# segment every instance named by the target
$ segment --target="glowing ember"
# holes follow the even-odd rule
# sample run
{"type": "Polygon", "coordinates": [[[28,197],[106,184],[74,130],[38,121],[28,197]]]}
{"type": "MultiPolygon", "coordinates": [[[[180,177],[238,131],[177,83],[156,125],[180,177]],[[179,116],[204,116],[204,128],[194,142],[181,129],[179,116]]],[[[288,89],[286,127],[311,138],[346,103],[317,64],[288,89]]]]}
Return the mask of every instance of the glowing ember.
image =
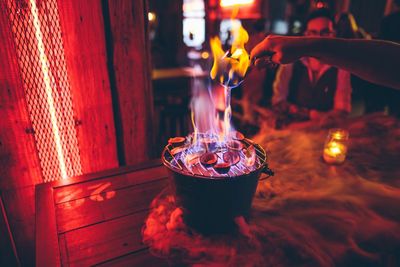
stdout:
{"type": "Polygon", "coordinates": [[[213,165],[217,162],[218,158],[217,158],[216,154],[212,153],[205,153],[200,157],[200,161],[205,167],[209,167],[213,165]]]}
{"type": "Polygon", "coordinates": [[[237,164],[240,160],[240,156],[238,152],[230,151],[228,151],[223,154],[223,159],[225,163],[229,163],[229,164],[233,165],[237,164]]]}
{"type": "Polygon", "coordinates": [[[231,165],[229,163],[223,162],[221,163],[219,163],[214,166],[215,171],[221,174],[224,174],[229,172],[231,165]]]}
{"type": "Polygon", "coordinates": [[[176,146],[182,146],[184,144],[186,139],[183,137],[173,137],[175,138],[170,138],[168,141],[168,143],[173,145],[176,146]]]}
{"type": "Polygon", "coordinates": [[[240,142],[235,140],[232,140],[227,143],[227,147],[232,150],[239,151],[243,148],[243,146],[240,142]]]}

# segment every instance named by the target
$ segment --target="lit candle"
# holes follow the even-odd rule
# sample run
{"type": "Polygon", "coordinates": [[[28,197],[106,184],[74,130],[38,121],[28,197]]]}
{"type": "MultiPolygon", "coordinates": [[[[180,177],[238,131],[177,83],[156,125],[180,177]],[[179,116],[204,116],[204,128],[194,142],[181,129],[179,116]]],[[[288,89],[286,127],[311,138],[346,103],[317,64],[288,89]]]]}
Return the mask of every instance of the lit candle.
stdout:
{"type": "Polygon", "coordinates": [[[343,163],[346,157],[347,152],[347,148],[348,132],[344,130],[338,129],[331,129],[327,137],[325,144],[323,154],[324,161],[330,164],[338,164],[343,163]]]}

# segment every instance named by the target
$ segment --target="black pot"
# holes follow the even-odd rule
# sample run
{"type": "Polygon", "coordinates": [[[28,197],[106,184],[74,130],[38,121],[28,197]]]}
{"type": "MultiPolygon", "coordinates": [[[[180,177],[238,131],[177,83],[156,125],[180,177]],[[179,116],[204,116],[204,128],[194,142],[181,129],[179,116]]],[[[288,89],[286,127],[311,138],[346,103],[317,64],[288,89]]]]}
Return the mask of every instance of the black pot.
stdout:
{"type": "Polygon", "coordinates": [[[234,219],[240,216],[249,217],[252,201],[261,173],[264,172],[270,175],[273,173],[268,167],[264,150],[257,145],[258,150],[264,154],[260,158],[262,161],[257,169],[247,174],[227,178],[198,176],[184,173],[172,167],[167,162],[165,157],[166,149],[164,149],[162,156],[163,163],[168,168],[172,188],[178,205],[183,208],[184,219],[187,225],[203,233],[220,233],[232,231],[235,227],[234,219]]]}

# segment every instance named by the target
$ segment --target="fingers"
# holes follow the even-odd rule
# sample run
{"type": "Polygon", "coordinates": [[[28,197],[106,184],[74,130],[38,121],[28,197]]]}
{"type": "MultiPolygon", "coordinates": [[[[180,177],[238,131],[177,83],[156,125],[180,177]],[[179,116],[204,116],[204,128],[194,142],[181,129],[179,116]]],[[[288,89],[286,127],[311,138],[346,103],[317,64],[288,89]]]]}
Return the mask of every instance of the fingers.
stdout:
{"type": "Polygon", "coordinates": [[[273,68],[277,66],[278,64],[273,61],[271,57],[271,56],[267,57],[264,57],[255,59],[254,64],[257,68],[262,68],[266,67],[273,68]]]}
{"type": "Polygon", "coordinates": [[[271,36],[267,36],[264,40],[254,47],[250,54],[250,58],[252,63],[254,63],[255,66],[259,68],[266,67],[274,67],[280,62],[276,61],[277,58],[276,53],[273,49],[273,46],[271,40],[271,36]]]}
{"type": "Polygon", "coordinates": [[[274,53],[273,46],[271,40],[271,38],[274,36],[269,35],[271,36],[268,36],[261,42],[255,46],[252,50],[250,54],[250,59],[258,58],[266,56],[271,55],[274,53]]]}
{"type": "Polygon", "coordinates": [[[252,50],[250,54],[250,59],[253,61],[255,61],[255,58],[257,58],[261,56],[264,51],[266,51],[266,49],[268,46],[268,37],[261,42],[255,46],[252,50]]]}

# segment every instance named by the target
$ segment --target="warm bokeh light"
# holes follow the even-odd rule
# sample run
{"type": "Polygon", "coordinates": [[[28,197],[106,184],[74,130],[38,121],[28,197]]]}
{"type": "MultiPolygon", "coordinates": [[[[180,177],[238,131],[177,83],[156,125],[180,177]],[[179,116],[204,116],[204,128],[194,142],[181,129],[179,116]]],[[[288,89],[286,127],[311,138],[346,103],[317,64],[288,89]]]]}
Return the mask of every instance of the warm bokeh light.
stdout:
{"type": "Polygon", "coordinates": [[[156,19],[156,14],[152,12],[148,12],[148,20],[151,21],[155,21],[156,19]]]}
{"type": "Polygon", "coordinates": [[[220,5],[222,7],[230,7],[242,5],[249,5],[254,3],[254,0],[221,0],[220,5]]]}
{"type": "Polygon", "coordinates": [[[346,157],[347,152],[347,148],[348,132],[344,130],[340,129],[331,129],[327,137],[325,144],[323,154],[324,161],[330,164],[338,164],[343,163],[346,157]]]}
{"type": "Polygon", "coordinates": [[[201,54],[201,57],[204,59],[208,59],[209,57],[209,53],[207,51],[203,51],[201,54]]]}

